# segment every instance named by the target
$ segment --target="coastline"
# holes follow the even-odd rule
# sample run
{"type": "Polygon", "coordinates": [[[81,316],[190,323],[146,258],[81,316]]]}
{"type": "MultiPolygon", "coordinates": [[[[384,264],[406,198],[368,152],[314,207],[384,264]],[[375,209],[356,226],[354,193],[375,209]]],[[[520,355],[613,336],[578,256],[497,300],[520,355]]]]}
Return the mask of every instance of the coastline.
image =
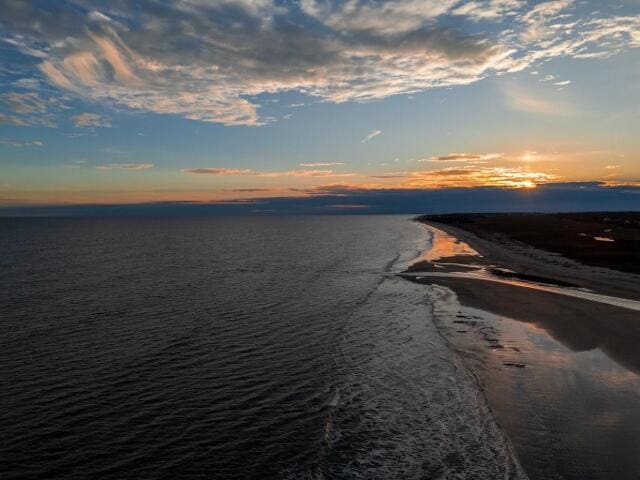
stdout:
{"type": "MultiPolygon", "coordinates": [[[[482,257],[481,264],[490,264],[499,268],[518,273],[519,277],[525,280],[531,279],[564,286],[589,289],[602,294],[634,300],[640,300],[640,274],[632,273],[598,266],[586,265],[576,260],[513,239],[508,236],[487,230],[482,231],[482,236],[459,226],[441,222],[431,219],[439,217],[419,217],[415,219],[420,223],[433,226],[466,243],[482,257]]],[[[430,266],[425,264],[414,264],[410,270],[414,271],[430,266]]],[[[450,258],[451,262],[464,263],[470,259],[466,258],[450,258]]],[[[623,267],[619,261],[618,266],[623,267]]]]}
{"type": "Polygon", "coordinates": [[[498,245],[462,229],[439,223],[423,221],[433,237],[433,246],[402,274],[405,279],[430,286],[429,293],[435,305],[437,326],[449,343],[465,360],[478,380],[497,419],[512,441],[524,469],[531,478],[562,478],[635,479],[640,473],[640,378],[640,357],[637,353],[640,336],[637,307],[640,296],[640,283],[633,283],[635,275],[597,267],[589,267],[557,255],[503,239],[498,245]]]}

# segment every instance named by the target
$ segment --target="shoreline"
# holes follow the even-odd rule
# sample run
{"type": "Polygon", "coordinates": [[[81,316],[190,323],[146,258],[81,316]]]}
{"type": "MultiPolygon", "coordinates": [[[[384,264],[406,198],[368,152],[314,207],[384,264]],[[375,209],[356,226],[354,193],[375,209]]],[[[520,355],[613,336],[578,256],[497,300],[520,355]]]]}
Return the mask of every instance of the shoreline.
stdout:
{"type": "MultiPolygon", "coordinates": [[[[465,280],[473,280],[529,289],[604,304],[629,310],[640,311],[640,301],[620,296],[607,295],[590,289],[576,281],[569,282],[564,275],[562,279],[554,275],[553,270],[546,269],[545,275],[518,272],[495,261],[493,256],[482,256],[471,245],[475,245],[474,238],[467,238],[463,241],[445,230],[441,226],[429,225],[429,229],[432,233],[434,246],[421,254],[401,275],[407,279],[414,278],[421,279],[432,278],[465,280]]],[[[609,285],[612,292],[618,292],[614,285],[609,285]]],[[[615,275],[619,272],[607,272],[615,275]]]]}
{"type": "MultiPolygon", "coordinates": [[[[449,222],[437,221],[438,217],[416,217],[418,223],[435,227],[467,244],[482,257],[481,264],[489,264],[508,271],[515,272],[524,280],[531,279],[553,284],[578,288],[585,288],[602,294],[634,300],[640,300],[640,274],[631,273],[600,266],[587,265],[575,259],[532,246],[535,242],[528,243],[527,234],[521,234],[518,240],[489,228],[477,228],[477,233],[462,227],[463,223],[453,225],[449,222]]],[[[468,262],[469,256],[452,258],[448,261],[463,263],[468,262]]],[[[421,264],[414,264],[410,270],[420,269],[421,264]]],[[[546,215],[536,215],[537,219],[546,215]]],[[[599,242],[595,242],[598,246],[603,247],[599,242]]],[[[466,218],[473,217],[467,214],[466,218]]],[[[515,219],[519,216],[510,216],[515,219]]]]}
{"type": "Polygon", "coordinates": [[[424,253],[401,276],[410,281],[428,286],[437,311],[437,326],[450,344],[465,360],[478,380],[492,410],[514,445],[519,459],[530,478],[563,478],[636,479],[640,473],[640,385],[640,357],[637,353],[640,337],[638,310],[640,286],[628,285],[629,274],[601,268],[587,267],[571,260],[523,245],[495,244],[456,227],[423,221],[433,236],[432,249],[424,253]],[[622,305],[610,304],[611,298],[622,305]]]}

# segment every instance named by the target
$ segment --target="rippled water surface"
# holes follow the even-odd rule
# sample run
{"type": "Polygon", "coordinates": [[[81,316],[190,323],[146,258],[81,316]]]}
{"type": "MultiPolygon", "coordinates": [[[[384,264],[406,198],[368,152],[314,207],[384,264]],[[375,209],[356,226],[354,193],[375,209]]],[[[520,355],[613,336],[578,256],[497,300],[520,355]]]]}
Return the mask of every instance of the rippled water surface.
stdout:
{"type": "Polygon", "coordinates": [[[521,476],[502,432],[495,424],[475,383],[434,328],[425,289],[392,275],[415,257],[425,241],[425,232],[404,217],[294,217],[286,218],[113,219],[0,219],[0,387],[0,478],[58,479],[187,478],[368,478],[516,478],[521,476]]]}

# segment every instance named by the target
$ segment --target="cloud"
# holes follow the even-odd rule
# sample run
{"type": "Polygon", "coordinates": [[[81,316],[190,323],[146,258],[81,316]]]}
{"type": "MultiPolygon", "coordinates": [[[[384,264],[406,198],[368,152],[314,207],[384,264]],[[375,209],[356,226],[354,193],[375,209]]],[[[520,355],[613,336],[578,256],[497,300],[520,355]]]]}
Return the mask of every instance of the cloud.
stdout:
{"type": "Polygon", "coordinates": [[[124,157],[128,155],[128,152],[123,151],[119,149],[112,147],[106,147],[102,149],[102,152],[104,152],[115,157],[124,157]]]}
{"type": "Polygon", "coordinates": [[[337,166],[341,166],[345,165],[344,163],[340,162],[320,162],[316,163],[301,163],[300,166],[305,167],[322,167],[337,166]]]}
{"type": "Polygon", "coordinates": [[[196,175],[236,176],[250,176],[271,178],[280,177],[348,177],[356,175],[352,173],[342,173],[331,170],[299,170],[277,171],[259,171],[248,169],[241,169],[217,167],[211,168],[197,168],[183,169],[182,172],[187,174],[196,175]]]}
{"type": "Polygon", "coordinates": [[[241,188],[237,189],[234,189],[226,190],[230,192],[241,193],[247,193],[268,192],[273,190],[266,188],[265,188],[241,188]]]}
{"type": "Polygon", "coordinates": [[[96,166],[96,169],[105,171],[108,170],[120,169],[127,170],[146,170],[154,167],[154,164],[150,163],[110,163],[112,164],[102,165],[96,166]]]}
{"type": "Polygon", "coordinates": [[[256,175],[257,172],[253,170],[247,169],[221,168],[216,167],[214,168],[198,168],[184,169],[182,173],[193,174],[216,175],[256,175]]]}
{"type": "Polygon", "coordinates": [[[515,110],[519,110],[530,113],[558,116],[571,116],[576,114],[575,107],[558,98],[547,93],[544,97],[530,89],[525,89],[514,84],[510,84],[505,87],[504,92],[508,105],[515,110]]]}
{"type": "MultiPolygon", "coordinates": [[[[140,111],[179,115],[188,119],[232,125],[262,125],[270,120],[260,115],[256,97],[292,91],[327,102],[367,101],[429,89],[471,84],[489,76],[517,72],[555,57],[600,58],[640,46],[640,16],[606,16],[599,12],[581,18],[573,0],[554,0],[531,5],[519,0],[302,0],[296,3],[271,0],[184,0],[173,2],[101,2],[97,0],[61,0],[57,2],[5,2],[0,22],[6,47],[33,58],[15,65],[21,77],[40,76],[63,91],[85,100],[125,106],[140,111]],[[478,21],[485,27],[479,34],[478,21]]],[[[15,125],[35,124],[33,113],[29,120],[7,110],[0,120],[15,125]]]]}
{"type": "Polygon", "coordinates": [[[93,113],[83,113],[71,117],[72,122],[74,123],[76,127],[80,127],[84,128],[89,127],[112,127],[109,119],[101,115],[93,113]]]}
{"type": "Polygon", "coordinates": [[[466,162],[475,163],[498,159],[504,156],[502,153],[476,154],[478,153],[452,153],[447,155],[441,156],[432,157],[428,159],[422,159],[418,161],[423,162],[466,162]]]}
{"type": "Polygon", "coordinates": [[[0,112],[0,125],[5,124],[3,125],[22,126],[29,126],[30,124],[25,120],[15,115],[10,115],[0,112]]]}
{"type": "Polygon", "coordinates": [[[0,124],[7,124],[17,126],[41,126],[53,128],[56,124],[52,110],[55,111],[68,108],[60,100],[54,97],[45,97],[37,92],[14,92],[0,93],[0,107],[5,111],[0,111],[0,124]]]}
{"type": "Polygon", "coordinates": [[[42,141],[35,140],[31,141],[27,141],[7,139],[0,139],[0,145],[10,146],[15,147],[30,147],[32,146],[41,147],[44,145],[42,141]]]}
{"type": "Polygon", "coordinates": [[[301,7],[304,12],[320,21],[327,26],[338,31],[357,32],[371,32],[389,35],[415,31],[428,22],[446,13],[459,1],[457,0],[395,0],[382,2],[353,1],[346,4],[341,0],[301,0],[301,7]]]}
{"type": "Polygon", "coordinates": [[[640,15],[630,16],[619,16],[604,18],[593,18],[600,13],[595,11],[590,17],[580,18],[575,16],[576,1],[572,0],[555,0],[538,4],[519,18],[523,28],[517,35],[521,51],[521,63],[526,66],[557,57],[567,57],[581,59],[608,57],[632,48],[640,48],[640,36],[637,32],[640,28],[640,15]]]}
{"type": "Polygon", "coordinates": [[[369,141],[375,137],[380,135],[381,133],[382,135],[382,131],[378,130],[374,130],[367,135],[361,140],[361,143],[365,143],[369,141]]]}
{"type": "MultiPolygon", "coordinates": [[[[83,168],[87,166],[89,162],[86,160],[76,160],[62,166],[62,167],[66,169],[76,169],[83,168]]],[[[101,168],[101,170],[106,170],[103,168],[101,168]]]]}
{"type": "Polygon", "coordinates": [[[38,93],[34,92],[23,93],[13,92],[9,92],[1,95],[1,99],[13,112],[21,114],[28,113],[47,113],[50,102],[40,97],[38,93]]]}
{"type": "Polygon", "coordinates": [[[476,21],[491,20],[495,20],[499,21],[507,17],[511,17],[517,15],[520,10],[526,6],[525,0],[489,0],[487,1],[470,1],[464,2],[455,8],[452,13],[455,15],[466,16],[476,21]]]}
{"type": "Polygon", "coordinates": [[[556,19],[559,14],[568,8],[574,5],[575,0],[552,0],[537,4],[530,10],[521,16],[521,21],[526,25],[526,29],[520,35],[521,39],[528,43],[538,42],[549,37],[554,35],[556,28],[550,25],[550,20],[556,19]]]}
{"type": "Polygon", "coordinates": [[[558,179],[556,175],[540,172],[536,172],[521,168],[483,167],[472,165],[457,167],[453,167],[436,170],[432,170],[412,172],[408,183],[409,187],[416,188],[487,187],[485,186],[514,188],[530,188],[543,183],[547,183],[558,179]]]}
{"type": "Polygon", "coordinates": [[[405,172],[396,172],[398,173],[380,174],[376,175],[372,175],[368,176],[371,178],[382,179],[406,179],[407,177],[407,173],[405,172]]]}

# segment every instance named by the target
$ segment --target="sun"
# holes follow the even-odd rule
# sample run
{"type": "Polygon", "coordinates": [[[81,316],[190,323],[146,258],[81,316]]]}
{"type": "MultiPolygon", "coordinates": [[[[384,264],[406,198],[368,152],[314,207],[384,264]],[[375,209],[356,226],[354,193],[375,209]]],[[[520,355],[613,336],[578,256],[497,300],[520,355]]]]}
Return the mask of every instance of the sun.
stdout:
{"type": "Polygon", "coordinates": [[[514,181],[510,184],[513,188],[526,189],[533,189],[537,187],[537,185],[535,182],[528,180],[517,180],[519,181],[514,181]]]}

